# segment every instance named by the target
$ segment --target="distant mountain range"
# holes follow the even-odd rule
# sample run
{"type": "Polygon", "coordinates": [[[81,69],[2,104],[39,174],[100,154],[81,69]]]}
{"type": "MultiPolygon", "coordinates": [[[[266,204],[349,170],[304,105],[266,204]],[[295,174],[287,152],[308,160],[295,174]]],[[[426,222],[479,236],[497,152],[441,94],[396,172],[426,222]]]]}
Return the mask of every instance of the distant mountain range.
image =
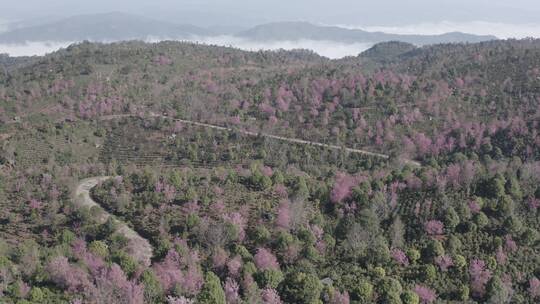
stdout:
{"type": "Polygon", "coordinates": [[[225,35],[256,41],[288,41],[307,40],[330,41],[345,43],[375,43],[387,41],[398,41],[421,45],[443,43],[468,42],[477,42],[498,39],[493,36],[481,36],[457,32],[448,33],[440,35],[401,35],[378,32],[371,32],[355,29],[347,29],[334,26],[321,26],[303,22],[286,22],[263,24],[250,29],[238,32],[237,29],[217,28],[208,29],[186,24],[179,24],[167,22],[121,13],[110,13],[94,15],[82,15],[44,24],[11,30],[0,34],[0,43],[19,44],[27,42],[56,41],[107,41],[161,39],[192,39],[225,35]]]}
{"type": "Polygon", "coordinates": [[[420,45],[444,43],[467,42],[471,43],[498,39],[494,36],[481,36],[457,32],[453,32],[440,35],[405,35],[391,34],[380,32],[371,32],[355,29],[349,29],[332,26],[322,26],[316,25],[306,22],[279,22],[260,25],[246,31],[239,33],[238,36],[255,40],[263,41],[270,40],[276,41],[287,40],[298,40],[302,39],[315,40],[334,41],[346,43],[369,42],[374,43],[388,41],[400,41],[420,45]]]}
{"type": "Polygon", "coordinates": [[[109,14],[87,15],[76,16],[50,23],[34,26],[24,28],[20,28],[0,34],[0,43],[21,43],[37,41],[81,41],[85,40],[94,41],[113,41],[143,39],[154,38],[164,38],[175,39],[188,38],[192,36],[206,36],[211,34],[210,31],[196,26],[170,23],[122,13],[107,13],[109,14]]]}

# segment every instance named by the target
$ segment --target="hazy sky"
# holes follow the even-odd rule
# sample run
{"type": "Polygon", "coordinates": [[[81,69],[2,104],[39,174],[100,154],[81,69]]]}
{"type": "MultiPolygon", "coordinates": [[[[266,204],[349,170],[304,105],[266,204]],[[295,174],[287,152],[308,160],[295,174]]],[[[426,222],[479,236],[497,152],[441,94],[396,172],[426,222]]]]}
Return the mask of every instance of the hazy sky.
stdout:
{"type": "Polygon", "coordinates": [[[446,21],[455,22],[485,21],[503,23],[537,23],[540,15],[540,1],[536,0],[368,0],[271,0],[109,0],[19,0],[0,0],[0,20],[26,20],[36,18],[61,17],[80,14],[120,11],[179,22],[190,23],[205,26],[218,24],[225,25],[251,25],[270,21],[297,20],[305,20],[319,23],[344,24],[359,26],[380,26],[427,23],[446,21]]]}
{"type": "MultiPolygon", "coordinates": [[[[318,24],[331,25],[400,34],[439,34],[456,31],[507,38],[540,37],[540,0],[340,0],[162,0],[0,0],[0,32],[13,28],[37,25],[76,15],[116,12],[124,12],[175,23],[185,23],[233,32],[259,24],[276,21],[307,21],[318,24]]],[[[284,49],[307,48],[330,58],[338,58],[348,55],[355,55],[372,45],[364,43],[344,44],[308,40],[261,44],[229,36],[206,37],[202,42],[236,47],[249,50],[286,48],[284,49]]],[[[36,41],[23,45],[0,45],[0,53],[7,53],[13,56],[44,54],[68,45],[74,41],[36,41]]]]}

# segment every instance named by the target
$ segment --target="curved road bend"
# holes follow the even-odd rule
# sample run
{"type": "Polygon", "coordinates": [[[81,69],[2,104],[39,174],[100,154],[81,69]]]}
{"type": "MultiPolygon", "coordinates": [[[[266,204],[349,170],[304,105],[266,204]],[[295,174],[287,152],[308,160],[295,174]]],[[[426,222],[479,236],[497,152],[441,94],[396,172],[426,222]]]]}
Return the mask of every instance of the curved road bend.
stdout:
{"type": "Polygon", "coordinates": [[[151,265],[152,250],[152,246],[146,239],[142,237],[125,223],[117,219],[105,210],[95,201],[90,197],[90,190],[102,181],[112,178],[108,176],[101,176],[97,177],[93,177],[81,180],[76,187],[74,203],[78,208],[88,207],[89,208],[96,207],[100,209],[96,219],[99,224],[105,223],[111,216],[117,224],[118,227],[115,233],[117,233],[129,240],[130,244],[128,254],[137,261],[147,266],[151,265]]]}

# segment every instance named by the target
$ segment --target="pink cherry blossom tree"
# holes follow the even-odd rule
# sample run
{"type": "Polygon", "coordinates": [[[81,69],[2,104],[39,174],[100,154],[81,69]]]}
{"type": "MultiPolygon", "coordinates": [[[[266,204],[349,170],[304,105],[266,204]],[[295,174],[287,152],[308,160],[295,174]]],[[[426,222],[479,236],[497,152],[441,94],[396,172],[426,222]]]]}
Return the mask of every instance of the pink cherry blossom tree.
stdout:
{"type": "Polygon", "coordinates": [[[418,296],[422,304],[433,303],[436,299],[437,297],[435,291],[423,285],[418,284],[414,287],[414,291],[418,296]]]}
{"type": "Polygon", "coordinates": [[[485,289],[486,285],[491,278],[492,274],[490,270],[486,269],[485,261],[476,258],[471,261],[469,268],[469,272],[471,279],[471,290],[474,296],[479,297],[483,296],[485,293],[485,289]]]}
{"type": "Polygon", "coordinates": [[[275,289],[269,288],[265,288],[267,289],[263,289],[261,292],[262,299],[264,304],[281,304],[284,302],[282,302],[278,293],[275,289]]]}
{"type": "Polygon", "coordinates": [[[261,248],[257,249],[257,252],[254,258],[255,264],[259,270],[272,270],[270,269],[278,270],[279,268],[279,264],[276,258],[271,252],[271,251],[265,248],[261,248]]]}

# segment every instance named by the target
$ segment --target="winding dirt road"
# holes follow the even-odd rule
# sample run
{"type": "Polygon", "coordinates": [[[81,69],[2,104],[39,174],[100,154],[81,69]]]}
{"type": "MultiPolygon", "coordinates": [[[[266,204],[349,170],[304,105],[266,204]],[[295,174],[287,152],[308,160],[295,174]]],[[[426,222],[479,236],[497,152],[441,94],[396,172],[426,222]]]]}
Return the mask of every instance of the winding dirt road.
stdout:
{"type": "Polygon", "coordinates": [[[106,211],[96,202],[90,197],[90,190],[101,182],[105,181],[112,177],[106,176],[99,176],[81,180],[77,186],[74,195],[74,202],[76,207],[81,208],[91,208],[95,207],[99,210],[95,218],[97,222],[101,224],[106,222],[112,216],[118,227],[115,233],[123,236],[129,240],[128,254],[141,264],[148,266],[151,264],[152,250],[152,246],[146,239],[142,237],[125,223],[117,219],[106,211]]]}
{"type": "MultiPolygon", "coordinates": [[[[220,126],[194,121],[174,118],[150,112],[150,117],[168,119],[190,125],[213,129],[228,132],[236,132],[253,137],[258,136],[291,143],[316,146],[336,150],[344,150],[350,153],[354,153],[376,157],[384,159],[390,159],[389,155],[367,151],[367,150],[344,147],[312,141],[263,133],[259,133],[220,126]]],[[[75,193],[75,205],[79,208],[89,207],[87,208],[97,207],[99,211],[95,219],[100,223],[106,222],[112,215],[107,212],[96,202],[90,196],[90,190],[101,182],[111,178],[110,176],[99,176],[81,180],[77,186],[75,193]]],[[[113,217],[118,224],[118,228],[116,232],[125,237],[130,241],[130,252],[128,252],[131,256],[144,265],[150,265],[150,261],[152,256],[152,247],[149,242],[132,229],[125,223],[120,221],[113,217]]],[[[113,115],[103,116],[99,119],[106,120],[127,117],[137,117],[137,115],[131,114],[113,115]]],[[[420,167],[421,165],[418,161],[404,159],[403,162],[410,165],[420,167]]]]}

